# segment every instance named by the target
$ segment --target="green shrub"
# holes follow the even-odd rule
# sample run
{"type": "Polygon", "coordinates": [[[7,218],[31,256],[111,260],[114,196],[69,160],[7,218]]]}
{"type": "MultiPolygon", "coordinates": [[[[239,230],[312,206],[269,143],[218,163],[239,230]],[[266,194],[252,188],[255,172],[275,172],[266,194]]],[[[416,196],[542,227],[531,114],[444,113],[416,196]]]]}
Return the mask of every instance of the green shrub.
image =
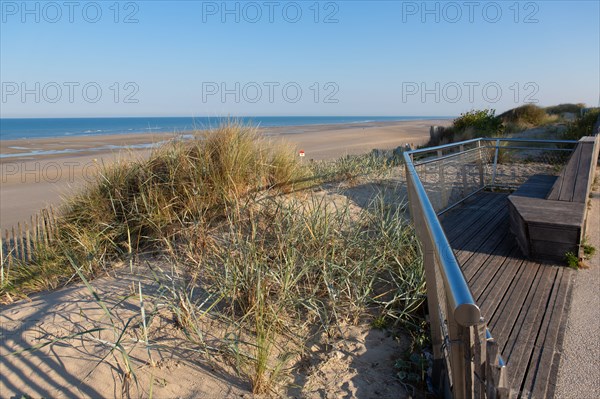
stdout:
{"type": "Polygon", "coordinates": [[[565,255],[565,260],[567,264],[570,268],[577,269],[579,268],[579,260],[576,254],[572,252],[567,252],[565,255]]]}
{"type": "Polygon", "coordinates": [[[426,146],[432,146],[471,139],[478,137],[491,137],[503,134],[504,128],[500,119],[495,116],[495,110],[491,109],[483,110],[472,110],[462,114],[454,120],[452,126],[442,130],[441,134],[437,137],[431,139],[426,146]]]}
{"type": "Polygon", "coordinates": [[[582,116],[578,116],[576,120],[568,125],[567,130],[562,134],[562,139],[567,140],[579,140],[581,137],[592,134],[592,130],[597,120],[600,115],[600,108],[592,108],[582,116]]]}
{"type": "Polygon", "coordinates": [[[495,115],[495,110],[491,109],[487,109],[483,110],[473,110],[463,114],[453,122],[453,127],[458,134],[470,130],[474,132],[479,137],[487,137],[496,135],[502,133],[503,128],[500,120],[495,115]]]}

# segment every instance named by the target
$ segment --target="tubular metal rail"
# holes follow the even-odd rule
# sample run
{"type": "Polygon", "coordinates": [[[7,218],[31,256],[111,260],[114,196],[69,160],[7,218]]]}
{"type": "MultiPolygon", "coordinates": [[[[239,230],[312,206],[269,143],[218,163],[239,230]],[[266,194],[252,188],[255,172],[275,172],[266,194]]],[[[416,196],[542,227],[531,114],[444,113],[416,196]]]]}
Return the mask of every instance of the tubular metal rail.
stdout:
{"type": "Polygon", "coordinates": [[[481,138],[440,146],[404,152],[407,186],[411,213],[422,248],[427,287],[428,306],[434,361],[432,378],[435,389],[446,397],[463,398],[499,398],[508,397],[506,365],[499,351],[499,347],[488,329],[443,229],[438,216],[484,189],[514,189],[536,172],[555,174],[568,158],[578,141],[539,140],[535,139],[487,139],[481,138]]]}

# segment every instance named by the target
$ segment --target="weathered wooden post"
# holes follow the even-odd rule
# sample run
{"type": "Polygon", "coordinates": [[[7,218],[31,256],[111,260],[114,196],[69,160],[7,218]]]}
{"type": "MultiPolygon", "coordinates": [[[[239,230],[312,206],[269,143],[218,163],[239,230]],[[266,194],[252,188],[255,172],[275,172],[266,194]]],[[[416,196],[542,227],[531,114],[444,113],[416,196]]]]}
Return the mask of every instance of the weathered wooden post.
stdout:
{"type": "Polygon", "coordinates": [[[507,377],[506,368],[500,365],[500,357],[498,344],[495,340],[490,338],[486,343],[486,381],[487,399],[508,399],[509,395],[509,391],[507,381],[507,377]]]}
{"type": "Polygon", "coordinates": [[[465,335],[469,328],[458,325],[452,313],[452,308],[450,303],[446,296],[446,308],[448,311],[447,319],[448,329],[449,352],[452,378],[452,392],[454,398],[459,398],[472,399],[472,394],[471,387],[466,386],[469,379],[472,371],[469,362],[469,367],[467,368],[465,345],[465,340],[469,341],[465,335]]]}
{"type": "Polygon", "coordinates": [[[32,258],[31,238],[30,233],[29,227],[27,223],[24,223],[25,233],[25,246],[24,251],[25,249],[25,254],[24,261],[26,262],[30,262],[32,258]]]}
{"type": "Polygon", "coordinates": [[[0,286],[4,286],[4,249],[3,247],[4,245],[1,234],[0,235],[0,286]]]}
{"type": "Polygon", "coordinates": [[[9,232],[7,228],[5,231],[5,240],[7,247],[7,252],[6,256],[8,265],[6,275],[8,276],[9,271],[13,261],[12,259],[14,251],[14,247],[12,243],[11,242],[9,232]]]}
{"type": "Polygon", "coordinates": [[[473,349],[473,355],[474,393],[474,398],[479,399],[485,399],[487,394],[485,386],[486,374],[486,331],[487,327],[482,318],[480,324],[474,326],[472,331],[473,349]]]}

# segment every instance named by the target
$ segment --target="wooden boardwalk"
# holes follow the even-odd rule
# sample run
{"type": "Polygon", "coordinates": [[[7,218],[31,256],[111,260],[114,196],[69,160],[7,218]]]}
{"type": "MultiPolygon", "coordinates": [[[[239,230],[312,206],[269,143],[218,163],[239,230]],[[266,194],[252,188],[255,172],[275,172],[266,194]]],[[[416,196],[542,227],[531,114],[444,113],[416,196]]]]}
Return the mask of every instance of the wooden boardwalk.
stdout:
{"type": "Polygon", "coordinates": [[[554,396],[554,391],[575,271],[561,265],[530,261],[523,256],[514,237],[509,230],[508,194],[482,192],[472,197],[456,208],[443,215],[441,221],[446,234],[460,264],[467,281],[493,336],[500,345],[501,353],[507,365],[511,397],[534,398],[549,398],[554,396]]]}

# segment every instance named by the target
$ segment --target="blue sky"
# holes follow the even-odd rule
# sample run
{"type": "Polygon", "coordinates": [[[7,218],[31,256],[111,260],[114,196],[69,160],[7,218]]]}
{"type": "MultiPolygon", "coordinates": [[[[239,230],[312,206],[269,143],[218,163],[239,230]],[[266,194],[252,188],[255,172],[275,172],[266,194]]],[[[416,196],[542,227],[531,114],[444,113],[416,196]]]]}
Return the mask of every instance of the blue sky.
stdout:
{"type": "Polygon", "coordinates": [[[600,6],[598,1],[407,2],[403,1],[229,1],[178,1],[80,2],[1,1],[0,33],[1,117],[135,116],[322,115],[456,115],[473,108],[495,108],[499,112],[526,102],[548,105],[564,102],[583,102],[597,107],[600,93],[600,6]]]}

